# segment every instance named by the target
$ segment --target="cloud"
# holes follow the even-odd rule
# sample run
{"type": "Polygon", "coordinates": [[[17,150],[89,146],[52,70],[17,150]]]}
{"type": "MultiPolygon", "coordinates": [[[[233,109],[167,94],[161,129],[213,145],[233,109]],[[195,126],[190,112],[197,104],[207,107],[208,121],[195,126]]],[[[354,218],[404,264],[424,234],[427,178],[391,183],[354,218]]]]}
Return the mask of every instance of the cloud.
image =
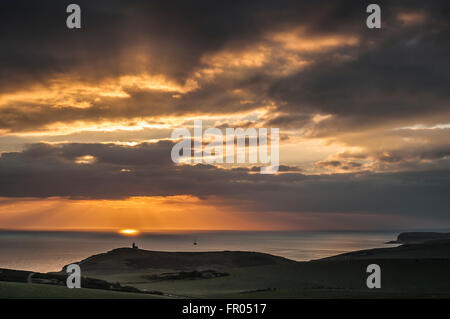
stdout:
{"type": "Polygon", "coordinates": [[[269,105],[276,106],[276,111],[297,117],[318,114],[331,114],[336,116],[314,127],[315,134],[326,134],[373,125],[402,120],[412,122],[419,116],[428,117],[438,112],[448,119],[448,83],[449,27],[441,12],[443,1],[426,4],[416,1],[409,2],[407,8],[396,0],[381,5],[391,8],[382,16],[386,28],[376,34],[363,27],[364,4],[348,6],[344,1],[317,1],[313,2],[283,1],[276,5],[270,1],[248,1],[237,10],[231,3],[213,4],[206,1],[198,1],[188,7],[181,1],[172,2],[170,6],[162,1],[139,2],[99,1],[81,1],[83,28],[75,31],[66,29],[62,22],[66,14],[64,3],[41,3],[37,14],[35,4],[19,1],[4,1],[0,20],[0,27],[16,30],[4,35],[3,42],[7,49],[0,52],[0,76],[1,88],[0,128],[14,132],[42,129],[54,123],[80,121],[91,122],[148,116],[225,113],[232,113],[269,105]],[[422,27],[394,28],[400,17],[418,17],[419,12],[431,18],[422,20],[422,27]]]}
{"type": "Polygon", "coordinates": [[[3,32],[0,59],[0,137],[2,155],[0,159],[0,196],[45,198],[54,196],[91,199],[117,199],[138,196],[160,196],[189,195],[204,199],[217,196],[229,203],[252,210],[302,214],[365,214],[448,218],[448,190],[450,101],[449,82],[450,30],[447,15],[449,4],[445,1],[382,1],[382,30],[371,30],[365,27],[366,3],[349,4],[345,1],[247,1],[238,7],[230,2],[186,1],[79,1],[82,11],[82,30],[70,30],[65,27],[65,2],[5,1],[0,3],[0,29],[13,31],[3,32]],[[254,168],[225,169],[210,165],[176,166],[169,160],[172,142],[165,140],[173,127],[190,125],[193,117],[206,118],[210,124],[223,128],[230,126],[280,127],[281,147],[289,159],[281,158],[280,174],[272,176],[255,175],[254,168]],[[161,141],[153,143],[140,143],[133,147],[108,142],[139,142],[153,138],[161,141]],[[23,149],[23,144],[44,141],[23,149]],[[66,141],[83,143],[47,144],[66,141]]]}
{"type": "Polygon", "coordinates": [[[347,171],[359,170],[364,166],[360,163],[351,161],[344,161],[331,160],[327,161],[320,161],[315,164],[317,167],[321,168],[330,169],[333,171],[340,171],[338,170],[347,171]]]}
{"type": "Polygon", "coordinates": [[[229,205],[244,207],[249,211],[272,212],[285,212],[297,214],[324,213],[353,213],[374,215],[385,214],[406,217],[448,218],[448,202],[446,194],[450,185],[450,174],[448,170],[422,171],[394,173],[366,173],[304,175],[295,168],[283,166],[282,173],[275,175],[254,174],[252,168],[224,169],[205,164],[175,166],[170,159],[170,150],[173,144],[167,140],[156,143],[144,143],[133,147],[108,144],[34,144],[22,152],[4,153],[0,159],[0,197],[66,197],[76,199],[121,199],[138,196],[161,196],[190,195],[201,199],[218,198],[229,205]],[[96,160],[81,161],[77,159],[87,156],[96,160]]]}

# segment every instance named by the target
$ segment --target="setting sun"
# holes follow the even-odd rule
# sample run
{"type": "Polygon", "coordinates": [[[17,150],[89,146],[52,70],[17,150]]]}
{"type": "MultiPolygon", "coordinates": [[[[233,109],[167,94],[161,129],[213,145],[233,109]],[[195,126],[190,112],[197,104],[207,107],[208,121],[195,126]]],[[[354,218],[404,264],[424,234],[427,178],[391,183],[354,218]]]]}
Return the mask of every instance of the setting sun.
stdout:
{"type": "Polygon", "coordinates": [[[123,229],[119,231],[120,234],[125,235],[131,236],[139,234],[139,231],[135,229],[123,229]]]}

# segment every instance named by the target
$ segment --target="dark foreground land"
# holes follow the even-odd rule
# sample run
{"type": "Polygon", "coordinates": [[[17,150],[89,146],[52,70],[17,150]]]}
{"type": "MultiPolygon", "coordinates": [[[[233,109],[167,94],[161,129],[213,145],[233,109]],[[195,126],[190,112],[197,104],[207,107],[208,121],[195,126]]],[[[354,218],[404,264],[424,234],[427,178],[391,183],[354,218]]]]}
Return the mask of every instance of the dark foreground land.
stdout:
{"type": "Polygon", "coordinates": [[[348,253],[319,260],[306,262],[298,262],[267,254],[251,252],[160,252],[126,248],[115,249],[106,253],[92,256],[79,262],[83,274],[82,289],[69,289],[65,287],[65,269],[59,273],[42,274],[0,269],[0,298],[450,298],[450,236],[432,234],[424,235],[410,234],[412,235],[399,234],[398,242],[408,242],[398,247],[373,249],[348,253]],[[381,289],[370,289],[366,287],[367,265],[376,263],[381,267],[381,289]]]}

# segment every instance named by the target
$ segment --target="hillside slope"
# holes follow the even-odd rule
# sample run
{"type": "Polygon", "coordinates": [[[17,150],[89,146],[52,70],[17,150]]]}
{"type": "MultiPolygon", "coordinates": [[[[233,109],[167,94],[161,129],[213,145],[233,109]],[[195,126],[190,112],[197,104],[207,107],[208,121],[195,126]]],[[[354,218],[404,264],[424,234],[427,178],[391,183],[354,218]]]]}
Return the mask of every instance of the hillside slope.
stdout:
{"type": "Polygon", "coordinates": [[[94,271],[121,272],[129,270],[160,269],[183,270],[195,270],[212,268],[214,269],[261,266],[289,263],[295,262],[287,259],[263,253],[251,252],[230,251],[214,252],[172,252],[150,251],[140,249],[124,248],[118,248],[105,253],[92,256],[79,262],[78,263],[83,271],[94,271]]]}

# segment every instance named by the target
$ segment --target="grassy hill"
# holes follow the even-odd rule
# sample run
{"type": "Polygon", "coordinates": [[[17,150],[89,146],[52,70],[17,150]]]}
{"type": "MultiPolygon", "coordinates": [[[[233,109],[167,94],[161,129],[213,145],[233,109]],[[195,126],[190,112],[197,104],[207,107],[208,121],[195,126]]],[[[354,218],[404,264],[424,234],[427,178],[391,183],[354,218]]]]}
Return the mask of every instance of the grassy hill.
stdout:
{"type": "Polygon", "coordinates": [[[224,251],[220,252],[172,252],[150,251],[140,249],[126,248],[118,248],[105,253],[95,255],[83,260],[78,263],[84,270],[89,272],[98,270],[119,271],[123,271],[143,269],[164,269],[181,270],[215,268],[245,267],[291,263],[295,261],[284,258],[267,254],[255,252],[224,251]]]}
{"type": "Polygon", "coordinates": [[[357,251],[342,254],[322,259],[325,260],[344,260],[367,259],[450,259],[450,239],[435,239],[423,243],[413,244],[407,244],[396,247],[386,248],[380,248],[357,251]]]}
{"type": "Polygon", "coordinates": [[[135,287],[142,290],[155,290],[188,297],[209,298],[393,298],[450,297],[450,249],[449,242],[423,245],[408,245],[397,247],[361,251],[310,262],[297,262],[267,254],[248,252],[159,252],[122,248],[88,258],[79,263],[83,273],[91,277],[135,287]],[[382,269],[382,289],[369,290],[366,285],[366,267],[372,263],[378,263],[382,269]],[[207,269],[227,273],[227,276],[208,278],[192,278],[174,275],[189,271],[207,269]]]}
{"type": "Polygon", "coordinates": [[[4,299],[8,298],[13,299],[35,299],[37,298],[48,299],[126,299],[132,298],[133,299],[145,299],[164,298],[166,297],[144,294],[120,292],[85,288],[75,289],[68,289],[67,287],[41,284],[33,284],[10,282],[4,282],[0,281],[0,299],[4,299]]]}
{"type": "MultiPolygon", "coordinates": [[[[410,244],[392,248],[382,248],[353,252],[310,262],[298,262],[267,254],[251,252],[161,252],[127,248],[119,248],[105,253],[92,256],[79,262],[84,279],[96,285],[107,283],[116,287],[129,287],[144,292],[156,291],[164,293],[164,297],[183,298],[437,298],[450,298],[450,242],[443,240],[432,240],[419,244],[410,244]],[[381,266],[381,289],[369,289],[366,285],[367,274],[366,267],[373,262],[381,266]]],[[[0,298],[8,297],[25,298],[31,297],[50,298],[157,298],[162,296],[139,294],[131,292],[94,290],[90,289],[70,289],[56,286],[0,282],[0,298]]],[[[48,275],[61,276],[65,275],[64,268],[62,272],[48,275]]]]}

